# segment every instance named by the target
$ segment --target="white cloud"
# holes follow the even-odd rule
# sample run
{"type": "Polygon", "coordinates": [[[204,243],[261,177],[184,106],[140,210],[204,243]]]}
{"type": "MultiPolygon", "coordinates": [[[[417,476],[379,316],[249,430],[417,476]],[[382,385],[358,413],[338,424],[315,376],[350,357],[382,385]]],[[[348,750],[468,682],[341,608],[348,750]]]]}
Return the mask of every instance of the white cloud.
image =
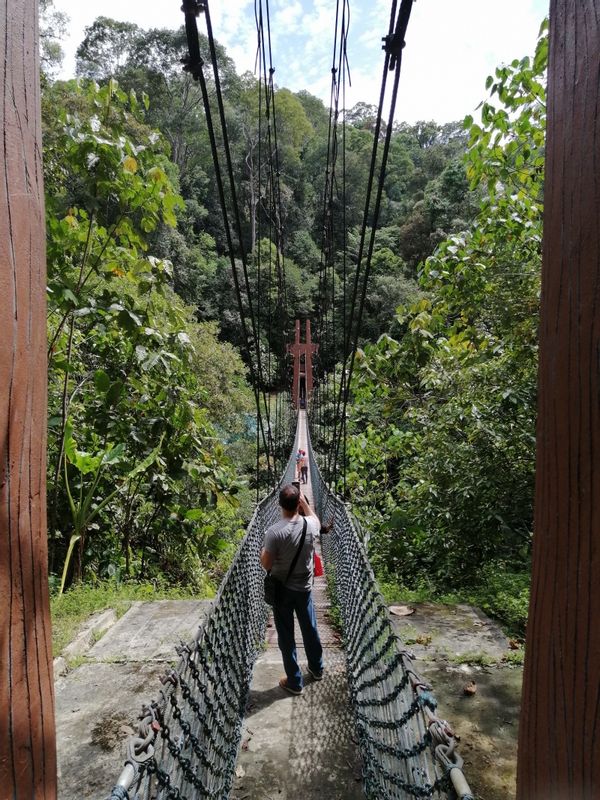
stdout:
{"type": "Polygon", "coordinates": [[[538,31],[544,12],[543,0],[506,0],[501,4],[471,0],[463,0],[459,3],[448,3],[438,0],[415,4],[406,38],[399,95],[399,118],[415,119],[434,119],[441,122],[460,118],[472,111],[485,96],[485,79],[501,62],[505,63],[533,52],[538,31]]]}
{"type": "Polygon", "coordinates": [[[274,24],[279,30],[284,29],[290,29],[302,15],[303,11],[302,6],[300,2],[293,2],[284,6],[283,10],[275,12],[274,24]]]}
{"type": "MultiPolygon", "coordinates": [[[[418,0],[413,8],[404,50],[397,118],[408,120],[431,119],[441,122],[458,119],[471,112],[485,95],[485,78],[499,64],[533,52],[540,21],[548,9],[548,0],[505,0],[501,3],[483,0],[418,0]]],[[[294,90],[307,89],[328,103],[336,3],[332,0],[273,0],[271,7],[273,55],[277,84],[294,90]]],[[[348,48],[353,87],[348,91],[348,106],[359,100],[377,104],[383,60],[381,41],[389,25],[390,0],[351,0],[351,18],[348,48]]],[[[149,3],[145,0],[131,0],[125,5],[119,0],[101,0],[93,5],[76,0],[55,0],[56,7],[71,16],[71,35],[65,46],[68,56],[63,73],[65,77],[74,74],[74,52],[83,37],[83,28],[100,15],[129,20],[143,27],[179,27],[184,21],[177,3],[149,3]]],[[[215,37],[225,46],[240,72],[254,69],[256,46],[254,0],[229,0],[225,3],[212,3],[211,12],[215,37]]]]}

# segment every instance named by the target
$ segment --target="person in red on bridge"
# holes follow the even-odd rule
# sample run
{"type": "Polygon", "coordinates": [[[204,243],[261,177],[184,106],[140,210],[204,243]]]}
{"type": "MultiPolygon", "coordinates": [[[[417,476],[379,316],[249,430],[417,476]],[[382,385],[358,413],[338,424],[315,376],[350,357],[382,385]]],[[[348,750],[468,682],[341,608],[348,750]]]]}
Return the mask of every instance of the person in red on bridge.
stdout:
{"type": "Polygon", "coordinates": [[[302,483],[306,484],[308,480],[308,460],[305,451],[302,451],[303,454],[299,462],[299,477],[302,483]]]}

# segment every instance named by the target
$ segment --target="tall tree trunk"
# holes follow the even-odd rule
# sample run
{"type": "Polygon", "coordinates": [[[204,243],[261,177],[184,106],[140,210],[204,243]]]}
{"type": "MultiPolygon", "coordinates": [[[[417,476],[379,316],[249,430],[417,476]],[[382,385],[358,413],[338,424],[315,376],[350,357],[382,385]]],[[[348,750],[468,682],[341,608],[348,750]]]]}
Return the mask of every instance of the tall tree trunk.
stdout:
{"type": "Polygon", "coordinates": [[[597,0],[552,0],[550,14],[550,43],[544,241],[540,335],[539,395],[534,556],[518,759],[518,800],[597,800],[600,796],[600,167],[600,24],[597,0]]]}
{"type": "Polygon", "coordinates": [[[51,641],[47,573],[46,508],[46,370],[45,237],[42,177],[37,0],[0,0],[0,82],[4,91],[0,106],[0,127],[3,133],[0,187],[0,319],[3,325],[0,340],[0,796],[20,800],[56,798],[56,765],[51,641]]]}

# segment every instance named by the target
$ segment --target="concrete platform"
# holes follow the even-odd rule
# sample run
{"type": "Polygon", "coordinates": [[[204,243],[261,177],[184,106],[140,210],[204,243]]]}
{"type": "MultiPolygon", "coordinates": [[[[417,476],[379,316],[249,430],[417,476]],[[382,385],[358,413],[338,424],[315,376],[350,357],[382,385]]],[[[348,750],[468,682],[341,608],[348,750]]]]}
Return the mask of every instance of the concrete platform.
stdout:
{"type": "Polygon", "coordinates": [[[211,601],[168,600],[148,603],[135,602],[125,615],[85,654],[86,662],[56,680],[55,685],[59,783],[59,800],[76,800],[106,797],[118,778],[125,756],[126,737],[137,727],[137,717],[143,704],[155,699],[160,688],[159,677],[168,665],[175,666],[179,660],[174,648],[182,641],[192,640],[200,623],[212,605],[211,601]]]}
{"type": "Polygon", "coordinates": [[[168,600],[157,602],[136,602],[120,620],[111,628],[107,634],[87,652],[88,658],[98,661],[113,661],[136,662],[161,661],[173,658],[174,648],[182,641],[189,642],[194,636],[200,624],[212,606],[212,601],[168,600]]]}
{"type": "Polygon", "coordinates": [[[125,744],[127,737],[137,726],[137,717],[143,704],[158,694],[159,678],[165,667],[165,662],[135,663],[118,663],[108,662],[81,665],[57,681],[55,688],[56,696],[56,724],[58,755],[58,800],[104,800],[118,779],[126,754],[125,744]]]}
{"type": "MultiPolygon", "coordinates": [[[[125,755],[125,742],[143,703],[155,697],[159,688],[159,677],[167,665],[178,663],[173,649],[166,660],[141,661],[141,654],[157,655],[155,622],[162,617],[169,631],[157,635],[165,649],[168,632],[174,643],[193,636],[198,621],[190,616],[205,613],[208,604],[191,601],[164,601],[133,608],[93,649],[98,660],[102,651],[106,659],[82,664],[56,682],[57,724],[60,800],[106,797],[119,774],[125,755]],[[123,661],[127,628],[136,642],[131,661],[123,661]]],[[[307,675],[305,691],[299,698],[285,694],[277,685],[283,672],[278,648],[268,645],[255,666],[232,800],[291,800],[298,797],[323,800],[360,800],[363,796],[360,774],[361,769],[347,703],[343,653],[335,646],[325,647],[326,674],[322,683],[311,682],[307,675]]],[[[433,687],[441,715],[450,721],[461,738],[459,751],[465,760],[465,772],[477,797],[486,800],[509,800],[515,796],[515,768],[522,669],[504,665],[501,659],[509,644],[498,627],[474,608],[422,605],[409,617],[391,617],[396,628],[416,655],[415,666],[433,687]],[[457,659],[467,653],[495,663],[459,663],[457,659]],[[472,680],[478,685],[476,695],[464,696],[463,685],[472,680]]]]}
{"type": "Polygon", "coordinates": [[[465,762],[464,772],[477,798],[481,800],[512,800],[516,795],[516,764],[522,676],[522,667],[508,665],[503,659],[510,650],[509,641],[497,624],[478,609],[466,605],[448,606],[430,603],[412,604],[415,614],[400,617],[390,613],[390,619],[398,634],[414,654],[416,670],[433,686],[433,693],[439,704],[438,713],[449,721],[460,739],[459,751],[465,762]],[[463,690],[468,682],[475,682],[476,692],[466,696],[463,690]]]}
{"type": "Polygon", "coordinates": [[[484,654],[489,661],[500,660],[509,648],[509,643],[501,628],[482,612],[474,607],[462,604],[450,606],[431,603],[408,604],[415,612],[408,616],[400,616],[390,613],[390,620],[398,634],[409,647],[419,658],[426,660],[433,655],[450,659],[459,659],[469,654],[484,654]]]}

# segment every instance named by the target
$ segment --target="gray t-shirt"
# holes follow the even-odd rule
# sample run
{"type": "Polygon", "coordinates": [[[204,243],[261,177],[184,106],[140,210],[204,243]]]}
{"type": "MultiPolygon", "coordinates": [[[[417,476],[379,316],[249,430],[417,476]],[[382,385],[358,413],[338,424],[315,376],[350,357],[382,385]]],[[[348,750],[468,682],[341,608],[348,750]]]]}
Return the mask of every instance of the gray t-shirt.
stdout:
{"type": "MultiPolygon", "coordinates": [[[[282,519],[267,529],[264,540],[264,549],[273,556],[273,566],[271,572],[273,576],[284,582],[299,545],[302,534],[304,517],[299,515],[293,519],[282,519]]],[[[316,517],[306,517],[307,525],[305,541],[301,552],[298,558],[293,572],[286,584],[287,588],[298,591],[310,591],[313,583],[313,563],[314,541],[319,532],[319,525],[316,517]]]]}

